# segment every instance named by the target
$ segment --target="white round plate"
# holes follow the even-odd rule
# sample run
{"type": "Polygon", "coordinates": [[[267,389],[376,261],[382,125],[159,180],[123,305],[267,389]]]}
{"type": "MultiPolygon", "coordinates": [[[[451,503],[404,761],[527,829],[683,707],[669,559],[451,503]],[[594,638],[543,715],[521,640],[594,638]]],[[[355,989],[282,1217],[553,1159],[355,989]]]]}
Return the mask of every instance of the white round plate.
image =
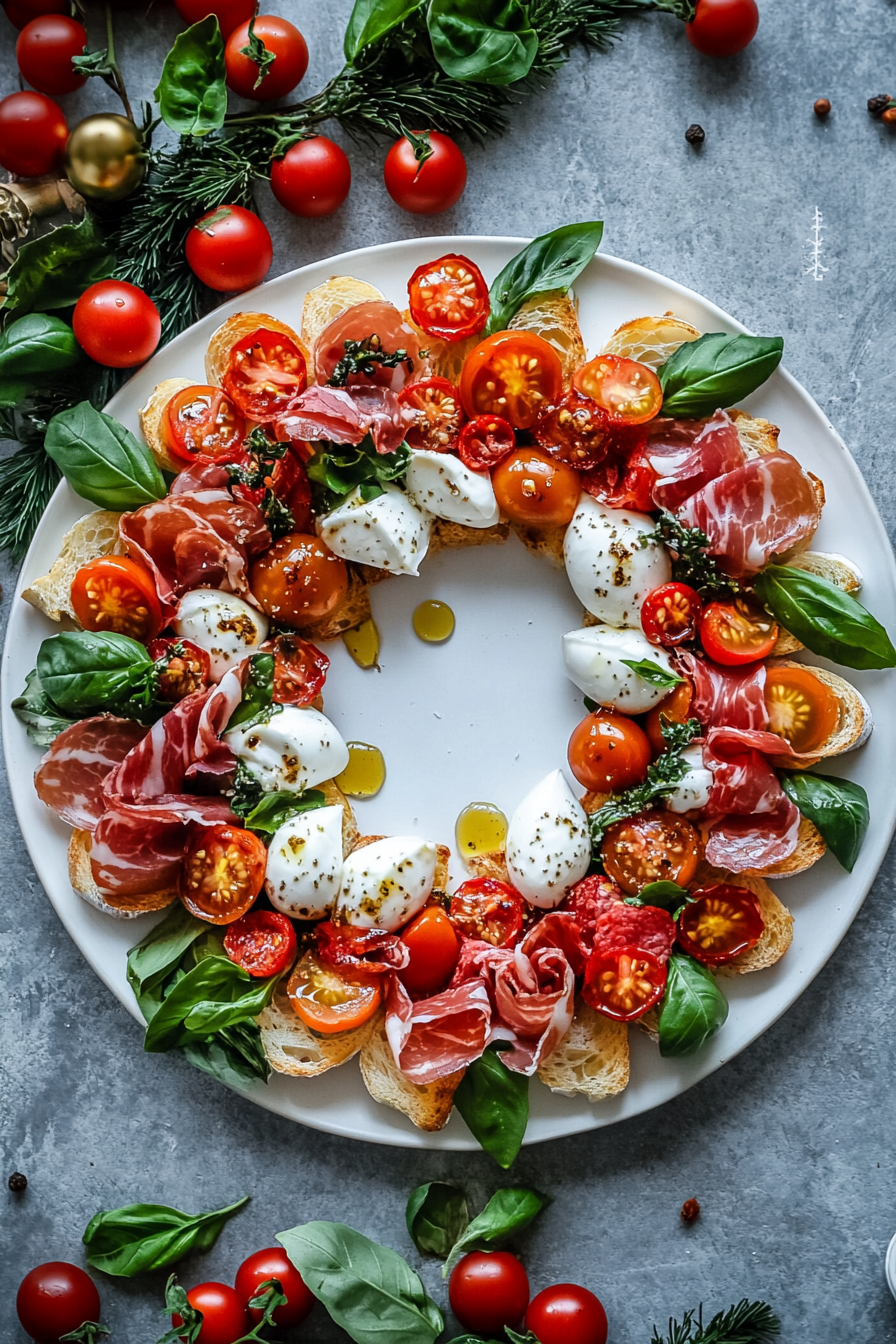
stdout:
{"type": "MultiPolygon", "coordinates": [[[[381,671],[361,672],[338,642],[326,647],[332,661],[325,707],[345,737],[378,745],[387,757],[388,781],[378,797],[356,805],[364,833],[418,833],[452,845],[456,814],[471,800],[495,802],[508,814],[535,783],[565,760],[566,739],[583,712],[581,698],[563,675],[559,636],[581,624],[581,613],[563,574],[532,557],[514,538],[505,545],[439,554],[424,562],[421,577],[395,579],[372,589],[373,609],[382,634],[381,671]],[[457,630],[446,646],[425,646],[411,633],[410,616],[418,601],[444,599],[456,612],[457,630]]],[[[829,767],[864,785],[871,799],[872,825],[854,872],[847,875],[829,855],[807,873],[780,885],[781,896],[796,915],[794,943],[785,958],[769,971],[724,981],[732,1009],[725,1027],[707,1047],[689,1060],[663,1060],[651,1040],[633,1030],[631,1082],[621,1096],[597,1105],[553,1095],[533,1079],[528,1143],[615,1123],[666,1102],[721,1066],[761,1034],[789,1007],[831,956],[860,907],[885,854],[896,820],[891,764],[896,746],[896,698],[890,673],[847,673],[873,706],[876,730],[865,748],[829,767]]],[[[13,601],[2,666],[2,727],[14,805],[34,866],[63,923],[96,972],[135,1017],[140,1017],[125,976],[126,950],[145,934],[154,916],[120,922],[94,911],[73,893],[66,872],[67,828],[39,802],[31,783],[39,755],[9,708],[52,625],[22,600],[13,601]]],[[[203,360],[209,337],[223,318],[242,310],[261,310],[298,326],[304,293],[336,273],[350,274],[375,284],[400,307],[405,307],[407,280],[417,266],[450,250],[471,256],[490,283],[524,240],[445,236],[365,248],[301,268],[225,304],[161,350],[110,402],[109,412],[138,432],[138,410],[158,381],[178,374],[204,382],[203,360]]],[[[824,481],[828,502],[814,547],[843,553],[859,564],[865,576],[863,601],[891,631],[896,631],[896,565],[881,521],[854,461],[818,406],[790,375],[780,370],[745,405],[782,427],[781,444],[824,481]]],[[[441,1134],[423,1134],[398,1113],[371,1101],[354,1061],[315,1080],[280,1077],[246,1090],[253,1101],[279,1114],[332,1133],[395,1145],[468,1150],[476,1145],[457,1113],[441,1134]]],[[[583,335],[593,353],[622,321],[671,310],[704,331],[744,331],[738,322],[691,291],[637,265],[598,255],[576,284],[583,335]]],[[[16,595],[55,559],[63,532],[89,508],[62,483],[54,495],[25,560],[16,595]]]]}

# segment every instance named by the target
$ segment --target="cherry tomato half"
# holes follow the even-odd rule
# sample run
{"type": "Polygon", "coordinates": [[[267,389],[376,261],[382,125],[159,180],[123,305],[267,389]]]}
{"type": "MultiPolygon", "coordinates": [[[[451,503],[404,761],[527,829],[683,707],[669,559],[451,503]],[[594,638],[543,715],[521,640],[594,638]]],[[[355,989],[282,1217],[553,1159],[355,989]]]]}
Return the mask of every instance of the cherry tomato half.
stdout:
{"type": "Polygon", "coordinates": [[[406,431],[405,440],[411,448],[445,453],[456,445],[464,416],[457,387],[447,379],[440,377],[433,377],[428,379],[405,384],[398,395],[400,404],[408,407],[416,413],[416,423],[406,431]]]}
{"type": "Polygon", "coordinates": [[[441,907],[434,905],[424,909],[402,932],[401,939],[411,955],[408,965],[398,972],[400,980],[411,993],[429,995],[441,990],[450,978],[458,959],[460,945],[453,924],[441,907]]]}
{"type": "Polygon", "coordinates": [[[461,461],[471,470],[486,471],[505,460],[516,447],[516,437],[510,424],[500,416],[480,415],[463,426],[457,444],[457,451],[461,461]]]}
{"type": "Polygon", "coordinates": [[[87,1273],[79,1267],[66,1262],[47,1262],[32,1269],[21,1282],[16,1296],[16,1310],[23,1330],[37,1344],[58,1344],[60,1337],[76,1329],[87,1321],[99,1322],[100,1310],[100,1298],[97,1288],[87,1273]]]}
{"type": "Polygon", "coordinates": [[[773,617],[759,605],[739,596],[731,602],[712,602],[704,609],[699,625],[699,635],[705,652],[710,659],[722,665],[737,666],[761,660],[770,655],[778,639],[779,628],[773,617]]]}
{"type": "Polygon", "coordinates": [[[0,166],[20,177],[35,177],[52,172],[61,161],[68,135],[68,126],[62,110],[53,100],[41,93],[23,90],[0,100],[0,166]]]}
{"type": "MultiPolygon", "coordinates": [[[[202,1313],[202,1325],[194,1344],[233,1344],[249,1331],[249,1315],[233,1287],[223,1283],[210,1281],[188,1289],[186,1296],[191,1306],[202,1313]]],[[[183,1325],[182,1318],[175,1312],[171,1318],[173,1327],[183,1325]]]]}
{"type": "Polygon", "coordinates": [[[644,721],[644,729],[655,754],[660,755],[667,750],[668,745],[662,733],[662,715],[673,723],[686,723],[690,715],[690,710],[693,697],[693,686],[690,681],[685,680],[680,683],[656,706],[649,712],[644,721]]]}
{"type": "Polygon", "coordinates": [[[681,582],[669,582],[652,591],[643,601],[640,616],[643,632],[650,642],[669,649],[695,637],[702,612],[702,602],[698,593],[691,587],[681,582]]]}
{"type": "Polygon", "coordinates": [[[546,406],[559,400],[562,388],[562,368],[558,354],[550,344],[537,334],[524,331],[503,331],[484,339],[470,353],[464,362],[460,387],[464,408],[469,418],[484,414],[500,415],[516,429],[529,429],[546,406]]]}
{"type": "Polygon", "coordinates": [[[310,625],[330,614],[342,600],[348,588],[348,573],[344,561],[313,535],[294,533],[283,537],[253,563],[250,572],[250,588],[263,610],[274,619],[299,628],[310,625]]]}
{"type": "Polygon", "coordinates": [[[281,1246],[259,1250],[242,1262],[235,1276],[235,1291],[248,1311],[254,1325],[262,1318],[262,1311],[249,1307],[249,1302],[258,1295],[262,1284],[272,1279],[277,1280],[288,1301],[273,1311],[273,1322],[284,1329],[300,1324],[310,1313],[317,1300],[307,1287],[298,1271],[289,1259],[281,1246]]]}
{"type": "Polygon", "coordinates": [[[784,738],[796,753],[809,753],[823,745],[837,729],[840,719],[840,703],[837,696],[813,671],[805,667],[767,667],[764,697],[769,718],[769,730],[784,738]]]}
{"type": "Polygon", "coordinates": [[[465,1255],[453,1269],[449,1282],[449,1298],[452,1310],[465,1329],[490,1337],[503,1336],[505,1326],[514,1327],[520,1322],[529,1303],[530,1291],[528,1276],[521,1262],[508,1251],[476,1252],[465,1255]]]}
{"type": "Polygon", "coordinates": [[[87,34],[83,24],[65,14],[46,14],[30,20],[21,31],[16,43],[16,59],[23,78],[36,89],[45,94],[56,95],[68,94],[82,87],[87,79],[72,66],[73,57],[82,55],[87,47],[87,34]]]}
{"type": "Polygon", "coordinates": [[[742,953],[756,946],[762,936],[765,926],[758,897],[749,889],[729,884],[720,884],[710,887],[697,889],[692,892],[693,902],[686,905],[679,918],[677,939],[683,950],[700,962],[710,966],[726,964],[742,953]]]}
{"type": "Polygon", "coordinates": [[[541,412],[533,427],[533,433],[538,443],[554,456],[579,470],[588,470],[598,465],[606,457],[611,438],[607,425],[607,417],[594,400],[571,388],[558,403],[546,406],[541,412]]]}
{"type": "Polygon", "coordinates": [[[206,651],[189,641],[175,638],[152,639],[147,650],[155,662],[166,659],[166,665],[158,680],[158,694],[161,699],[170,702],[175,702],[208,686],[210,679],[210,657],[206,651]]]}
{"type": "Polygon", "coordinates": [[[296,216],[307,218],[323,217],[332,214],[343,204],[349,193],[351,185],[351,168],[348,158],[340,146],[323,136],[315,136],[292,145],[281,158],[272,161],[270,173],[271,189],[281,206],[296,216]]]}
{"type": "Polygon", "coordinates": [[[650,812],[615,823],[606,832],[602,846],[602,861],[607,874],[627,893],[635,895],[646,885],[659,881],[670,881],[686,888],[695,875],[700,855],[699,837],[695,827],[685,819],[670,813],[650,812]]]}
{"type": "Polygon", "coordinates": [[[655,510],[656,506],[653,500],[653,490],[659,475],[646,460],[642,451],[639,447],[621,455],[612,454],[596,467],[582,474],[581,483],[584,490],[609,508],[620,509],[631,509],[643,513],[649,513],[655,510]]]}
{"type": "Polygon", "coordinates": [[[33,19],[42,15],[51,14],[70,14],[71,8],[67,0],[3,0],[2,7],[9,21],[17,28],[21,30],[33,19]]]}
{"type": "Polygon", "coordinates": [[[89,562],[78,570],[71,586],[71,600],[76,617],[83,629],[94,632],[115,632],[148,644],[157,635],[162,626],[162,612],[153,577],[145,566],[125,556],[105,556],[89,562]]]}
{"type": "Polygon", "coordinates": [[[294,927],[286,916],[276,911],[262,909],[253,910],[229,925],[224,938],[224,948],[229,959],[253,976],[266,978],[283,973],[295,959],[297,943],[294,927]]]}
{"type": "Polygon", "coordinates": [[[191,463],[198,454],[227,461],[242,442],[246,431],[246,420],[221,389],[206,385],[195,385],[176,392],[165,407],[162,423],[163,439],[172,456],[186,463],[191,463]]]}
{"type": "Polygon", "coordinates": [[[433,214],[449,209],[460,199],[466,185],[467,171],[465,157],[453,139],[436,131],[423,132],[412,131],[414,143],[404,135],[390,147],[384,166],[384,180],[388,195],[403,209],[414,214],[433,214]]]}
{"type": "Polygon", "coordinates": [[[568,743],[568,762],[573,775],[585,788],[597,792],[612,792],[626,789],[644,780],[652,758],[649,742],[642,728],[628,716],[608,710],[599,710],[590,714],[575,728],[568,743]]]}
{"type": "Polygon", "coordinates": [[[156,306],[144,291],[127,282],[116,280],[103,280],[89,287],[79,298],[74,310],[72,322],[75,337],[88,356],[104,366],[115,368],[129,368],[144,362],[152,355],[158,345],[161,333],[161,319],[156,306]]]}
{"type": "Polygon", "coordinates": [[[222,35],[226,39],[238,25],[248,21],[256,11],[258,0],[175,0],[175,6],[182,19],[189,25],[193,25],[213,13],[218,19],[222,35]]]}
{"type": "Polygon", "coordinates": [[[565,526],[573,517],[581,494],[578,477],[573,469],[537,448],[521,448],[512,452],[499,463],[492,475],[492,483],[500,510],[514,522],[537,529],[565,526]]]}
{"type": "Polygon", "coordinates": [[[261,652],[274,652],[275,665],[272,697],[275,702],[303,706],[311,704],[320,694],[325,683],[330,661],[327,655],[312,643],[297,635],[280,635],[262,645],[261,652]]]}
{"type": "Polygon", "coordinates": [[[294,1011],[311,1030],[324,1034],[332,1034],[357,1027],[369,1020],[377,1010],[382,1000],[382,976],[359,968],[343,967],[339,969],[324,963],[313,951],[307,951],[300,959],[288,983],[287,990],[294,1011]]]}
{"type": "Polygon", "coordinates": [[[486,323],[490,310],[488,287],[478,267],[465,256],[449,254],[416,268],[408,283],[410,313],[415,323],[429,335],[451,342],[461,340],[482,330],[486,323]]]}
{"type": "Polygon", "coordinates": [[[759,26],[759,11],[756,0],[697,0],[695,18],[686,24],[687,37],[693,46],[703,54],[716,57],[729,57],[743,50],[754,38],[759,26]]]}
{"type": "Polygon", "coordinates": [[[262,841],[250,831],[227,824],[220,823],[198,829],[187,843],[181,873],[180,892],[183,902],[194,916],[217,925],[231,924],[246,914],[256,899],[263,885],[266,869],[267,851],[262,841]]]}
{"type": "Polygon", "coordinates": [[[259,284],[270,269],[273,256],[272,242],[268,229],[256,214],[237,205],[224,205],[208,212],[199,219],[189,231],[186,242],[186,259],[191,269],[204,284],[217,292],[240,292],[259,284]]]}
{"type": "Polygon", "coordinates": [[[513,887],[497,879],[485,877],[465,881],[452,895],[449,914],[453,923],[465,937],[484,941],[498,947],[514,947],[523,931],[524,909],[522,900],[513,887]]]}
{"type": "Polygon", "coordinates": [[[290,93],[303,79],[308,67],[308,48],[302,33],[288,20],[273,15],[259,15],[236,27],[227,39],[225,49],[226,83],[233,92],[245,99],[263,101],[279,99],[290,93]],[[250,27],[254,36],[274,59],[262,66],[246,53],[250,46],[250,27]]]}
{"type": "Polygon", "coordinates": [[[618,1021],[630,1021],[641,1017],[664,996],[667,975],[665,967],[650,953],[634,946],[606,951],[598,947],[592,952],[586,965],[582,996],[591,1007],[606,1016],[618,1021]]]}
{"type": "Polygon", "coordinates": [[[578,369],[572,378],[574,388],[594,401],[606,414],[612,423],[619,425],[640,425],[652,419],[659,413],[663,398],[662,388],[654,371],[646,365],[624,357],[606,354],[598,356],[578,369]]]}
{"type": "Polygon", "coordinates": [[[533,1298],[526,1313],[524,1328],[536,1336],[540,1344],[607,1344],[608,1324],[606,1313],[600,1300],[589,1290],[574,1284],[563,1283],[546,1288],[533,1298]]]}
{"type": "Polygon", "coordinates": [[[222,379],[224,390],[245,416],[259,423],[269,424],[284,410],[289,400],[302,392],[307,385],[307,360],[304,352],[285,334],[261,328],[238,340],[231,349],[227,368],[222,379]]]}

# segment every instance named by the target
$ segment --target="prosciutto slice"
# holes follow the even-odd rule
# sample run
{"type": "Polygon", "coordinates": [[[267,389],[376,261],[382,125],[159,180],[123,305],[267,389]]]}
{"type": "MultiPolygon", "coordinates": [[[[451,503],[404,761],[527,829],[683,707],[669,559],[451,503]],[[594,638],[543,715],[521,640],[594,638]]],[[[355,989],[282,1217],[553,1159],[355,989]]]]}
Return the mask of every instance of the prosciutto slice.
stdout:
{"type": "Polygon", "coordinates": [[[674,511],[692,495],[713,480],[740,467],[744,461],[744,452],[736,427],[725,411],[718,411],[711,419],[702,421],[660,420],[651,426],[644,450],[646,460],[659,478],[653,488],[653,499],[658,507],[674,511]]]}
{"type": "Polygon", "coordinates": [[[491,1039],[510,1041],[511,1049],[502,1053],[502,1060],[511,1070],[531,1076],[556,1047],[571,1025],[574,1013],[575,980],[572,968],[561,948],[546,946],[533,946],[529,935],[514,951],[511,959],[493,969],[493,988],[497,1020],[491,1039]]]}
{"type": "Polygon", "coordinates": [[[730,816],[715,824],[709,832],[705,852],[706,862],[733,873],[760,868],[783,861],[795,851],[798,843],[801,815],[790,799],[784,795],[774,811],[758,816],[730,816]]]}
{"type": "Polygon", "coordinates": [[[707,813],[721,818],[710,827],[705,853],[707,862],[732,872],[764,867],[787,858],[797,848],[800,820],[800,812],[783,791],[768,757],[788,754],[788,743],[774,733],[716,728],[708,733],[703,749],[704,764],[712,771],[713,781],[707,813]]]}
{"type": "Polygon", "coordinates": [[[724,569],[733,576],[742,577],[757,573],[773,556],[784,552],[814,532],[820,520],[821,506],[812,479],[790,454],[780,450],[747,461],[741,466],[710,482],[690,497],[679,510],[679,518],[689,527],[703,529],[709,540],[708,554],[717,558],[724,569]]]}
{"type": "Polygon", "coordinates": [[[147,734],[147,727],[133,720],[104,715],[76,722],[60,734],[43,757],[35,776],[35,785],[39,798],[71,826],[90,831],[94,830],[105,808],[103,786],[109,774],[147,734]]]}
{"type": "Polygon", "coordinates": [[[751,664],[742,668],[724,667],[686,652],[677,654],[676,662],[679,670],[691,680],[694,693],[690,711],[706,729],[726,727],[748,730],[765,730],[768,726],[768,713],[765,700],[766,668],[763,663],[751,664]]]}
{"type": "Polygon", "coordinates": [[[389,387],[367,384],[359,384],[344,388],[311,387],[290,402],[278,423],[276,433],[281,440],[304,441],[330,440],[343,444],[358,445],[369,432],[377,452],[383,454],[394,452],[403,441],[406,433],[416,420],[414,410],[400,403],[397,394],[389,387]]]}
{"type": "Polygon", "coordinates": [[[382,349],[390,353],[405,349],[411,363],[411,370],[405,362],[394,368],[377,367],[372,379],[354,373],[348,380],[349,386],[372,383],[398,391],[409,381],[425,377],[428,370],[427,362],[421,358],[418,336],[414,329],[405,322],[397,308],[384,300],[369,300],[345,309],[322,332],[315,343],[314,356],[316,379],[319,384],[326,384],[345,353],[345,341],[368,341],[373,335],[378,338],[382,349]]]}
{"type": "Polygon", "coordinates": [[[487,987],[480,979],[474,979],[452,986],[438,994],[414,1004],[398,977],[393,975],[387,1002],[386,1033],[396,1065],[410,1081],[423,1085],[434,1082],[466,1067],[480,1057],[488,1044],[492,1014],[492,1004],[487,987]]]}

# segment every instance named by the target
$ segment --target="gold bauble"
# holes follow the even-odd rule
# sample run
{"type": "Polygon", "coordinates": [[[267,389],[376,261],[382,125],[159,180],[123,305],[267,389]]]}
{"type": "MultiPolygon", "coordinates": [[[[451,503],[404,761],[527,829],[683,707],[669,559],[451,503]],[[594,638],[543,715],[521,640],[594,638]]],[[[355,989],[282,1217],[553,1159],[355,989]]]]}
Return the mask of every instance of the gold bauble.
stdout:
{"type": "Polygon", "coordinates": [[[65,150],[65,167],[69,181],[83,196],[93,200],[115,201],[127,197],[141,184],[145,170],[145,153],[137,127],[128,119],[118,114],[104,113],[90,116],[81,121],[70,134],[65,150]]]}

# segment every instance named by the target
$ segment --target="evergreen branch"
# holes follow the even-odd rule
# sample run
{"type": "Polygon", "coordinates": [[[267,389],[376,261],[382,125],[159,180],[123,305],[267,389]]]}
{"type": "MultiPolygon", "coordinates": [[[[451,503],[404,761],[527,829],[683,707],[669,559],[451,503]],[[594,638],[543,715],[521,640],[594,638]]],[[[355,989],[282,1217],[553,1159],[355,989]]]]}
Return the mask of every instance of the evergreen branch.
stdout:
{"type": "Polygon", "coordinates": [[[703,1325],[702,1304],[696,1313],[687,1311],[680,1322],[670,1319],[668,1336],[660,1336],[655,1326],[651,1344],[770,1344],[771,1339],[780,1334],[781,1323],[769,1305],[764,1302],[742,1299],[739,1303],[715,1315],[707,1325],[703,1325]]]}
{"type": "Polygon", "coordinates": [[[23,557],[34,532],[60,477],[59,469],[46,453],[41,438],[35,443],[22,447],[16,452],[0,460],[0,548],[8,552],[13,562],[18,563],[23,557]]]}

